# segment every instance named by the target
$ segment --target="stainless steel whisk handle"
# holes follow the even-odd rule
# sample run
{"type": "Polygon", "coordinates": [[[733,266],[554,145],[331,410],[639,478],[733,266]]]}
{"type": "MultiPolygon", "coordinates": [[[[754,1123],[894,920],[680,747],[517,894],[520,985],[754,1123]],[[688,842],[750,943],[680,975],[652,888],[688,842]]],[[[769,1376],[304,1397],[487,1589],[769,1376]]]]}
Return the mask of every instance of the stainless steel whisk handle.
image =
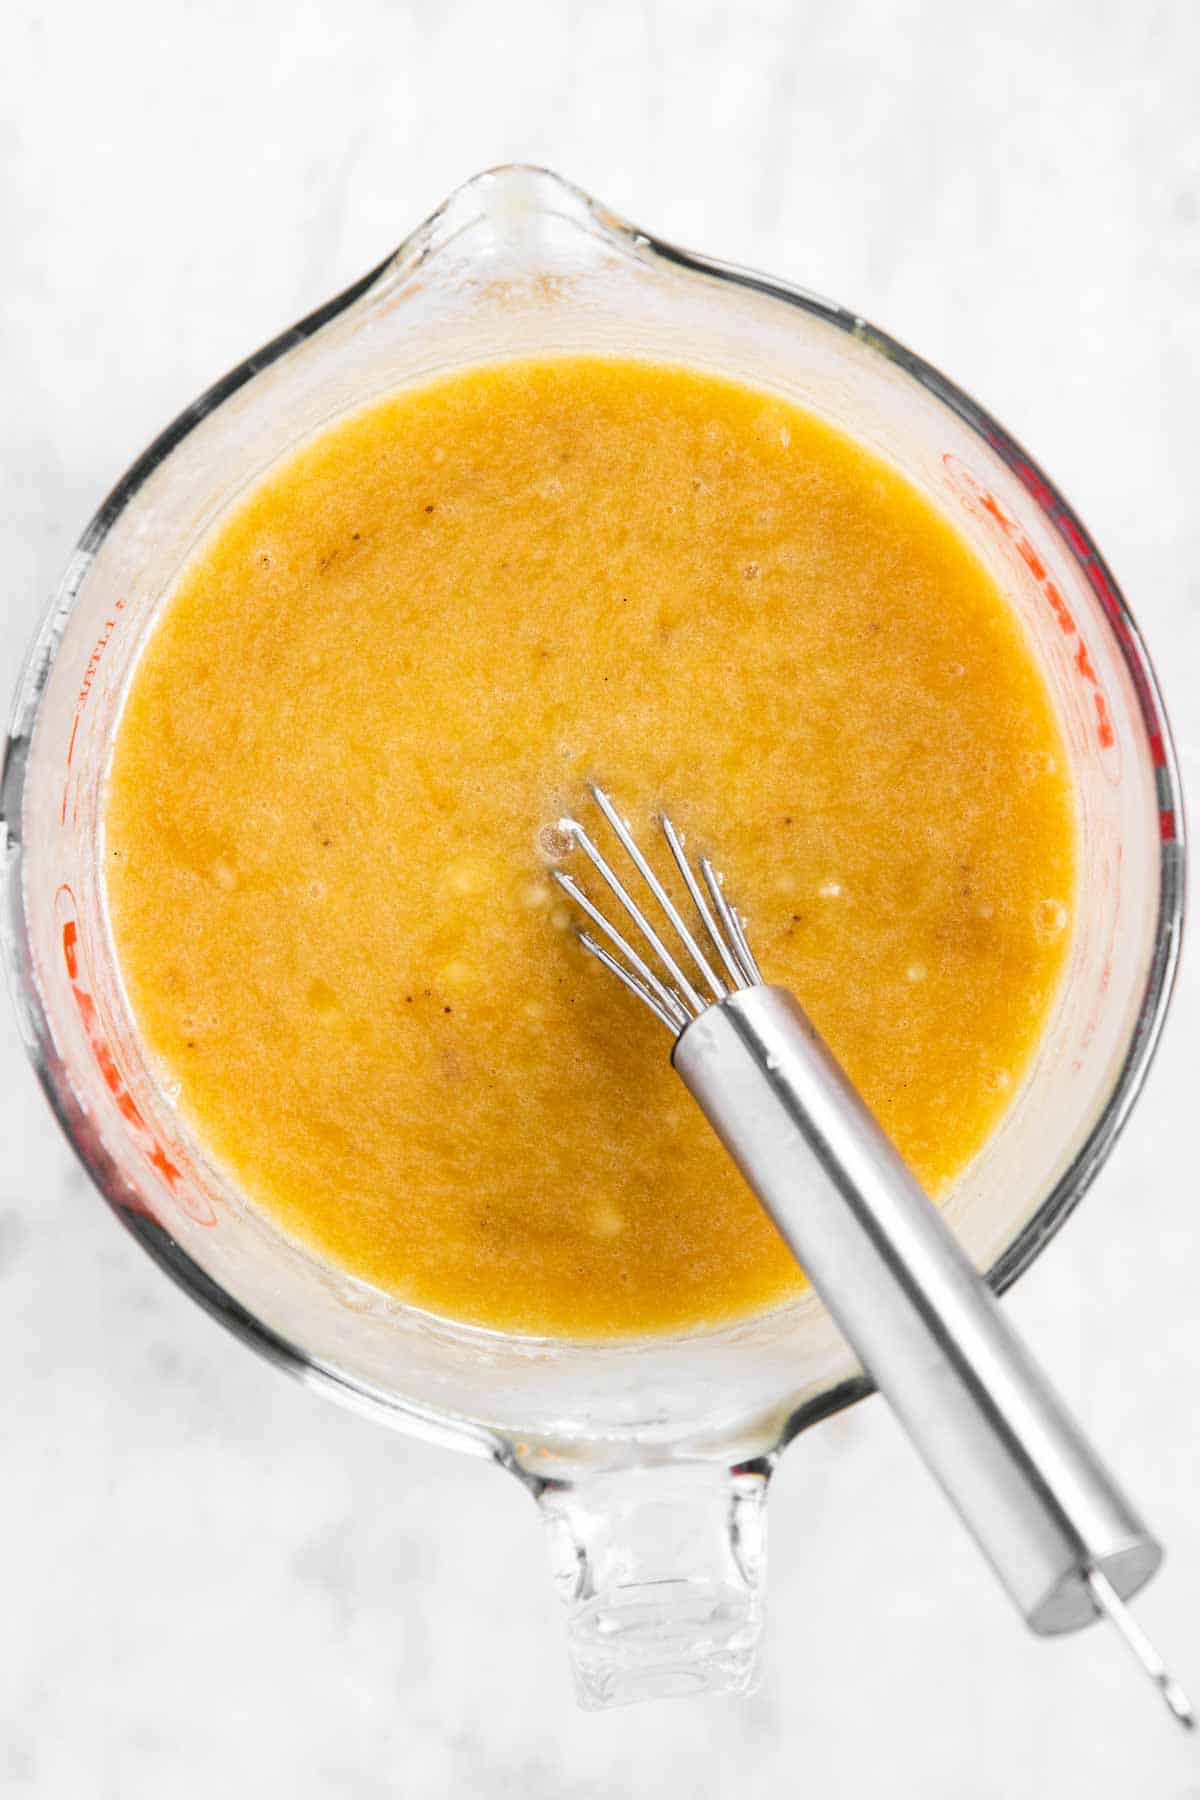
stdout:
{"type": "Polygon", "coordinates": [[[672,1063],[811,1280],[823,1302],[1035,1633],[1050,1634],[1082,1627],[1115,1595],[1122,1601],[1151,1578],[1162,1550],[1105,1469],[1019,1339],[945,1223],[789,992],[761,984],[737,992],[700,1012],[678,1036],[672,1063]]]}
{"type": "Polygon", "coordinates": [[[1123,1603],[1153,1575],[1162,1553],[1010,1327],[950,1230],[789,992],[765,984],[744,928],[709,857],[692,866],[682,835],[665,813],[657,820],[686,897],[665,885],[608,795],[593,784],[592,797],[637,874],[649,904],[637,900],[578,819],[560,819],[553,849],[576,848],[620,910],[621,930],[572,876],[556,868],[552,877],[600,935],[581,929],[580,942],[671,1032],[675,1066],[850,1343],[1034,1631],[1045,1634],[1074,1630],[1102,1612],[1113,1622],[1181,1725],[1197,1725],[1191,1703],[1123,1603]]]}

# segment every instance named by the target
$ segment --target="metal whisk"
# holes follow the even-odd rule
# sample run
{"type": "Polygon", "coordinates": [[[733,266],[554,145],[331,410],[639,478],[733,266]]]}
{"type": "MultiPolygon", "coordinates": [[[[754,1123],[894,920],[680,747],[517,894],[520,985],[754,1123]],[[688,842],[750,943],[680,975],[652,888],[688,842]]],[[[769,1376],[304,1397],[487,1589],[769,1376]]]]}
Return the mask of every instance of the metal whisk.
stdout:
{"type": "Polygon", "coordinates": [[[582,944],[653,1012],[674,1038],[671,1061],[929,1468],[953,1503],[1033,1632],[1046,1635],[1078,1629],[1102,1613],[1112,1620],[1180,1723],[1195,1727],[1193,1707],[1123,1604],[1159,1567],[1162,1551],[1118,1488],[1009,1324],[958,1243],[790,992],[763,981],[740,917],[724,895],[721,878],[706,857],[693,869],[680,834],[665,815],[658,822],[695,916],[690,923],[605,793],[594,786],[590,793],[649,896],[641,905],[578,819],[562,819],[558,830],[584,856],[625,919],[622,931],[568,872],[556,867],[553,878],[595,929],[579,931],[582,944]]]}

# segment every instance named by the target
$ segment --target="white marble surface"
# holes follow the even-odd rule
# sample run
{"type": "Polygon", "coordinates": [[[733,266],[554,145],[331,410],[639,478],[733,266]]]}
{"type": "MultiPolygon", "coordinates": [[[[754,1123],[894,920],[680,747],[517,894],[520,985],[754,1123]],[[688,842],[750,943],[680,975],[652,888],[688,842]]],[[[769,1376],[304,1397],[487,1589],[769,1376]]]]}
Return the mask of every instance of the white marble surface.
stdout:
{"type": "MultiPolygon", "coordinates": [[[[843,0],[549,4],[111,0],[104,7],[9,0],[0,32],[1,679],[5,690],[76,532],[115,476],[165,420],[231,362],[369,265],[462,177],[501,159],[544,160],[667,236],[786,274],[852,303],[943,364],[1034,447],[1094,527],[1149,632],[1192,776],[1200,774],[1200,525],[1196,509],[1200,280],[1200,14],[1192,6],[843,0]]],[[[955,1800],[1200,1797],[1200,1751],[1172,1729],[1107,1637],[1038,1644],[1022,1632],[877,1403],[796,1445],[773,1494],[770,1648],[766,1684],[747,1702],[677,1702],[593,1717],[574,1711],[534,1511],[516,1486],[486,1466],[395,1437],[320,1404],[250,1357],[164,1282],[87,1189],[35,1088],[6,1015],[0,1030],[0,1792],[49,1800],[199,1800],[199,1796],[498,1796],[574,1800],[776,1793],[955,1800]]],[[[1200,976],[1191,957],[1148,1094],[1089,1201],[1013,1298],[1013,1310],[1171,1545],[1171,1560],[1139,1611],[1200,1691],[1200,1337],[1195,1132],[1200,976]]]]}

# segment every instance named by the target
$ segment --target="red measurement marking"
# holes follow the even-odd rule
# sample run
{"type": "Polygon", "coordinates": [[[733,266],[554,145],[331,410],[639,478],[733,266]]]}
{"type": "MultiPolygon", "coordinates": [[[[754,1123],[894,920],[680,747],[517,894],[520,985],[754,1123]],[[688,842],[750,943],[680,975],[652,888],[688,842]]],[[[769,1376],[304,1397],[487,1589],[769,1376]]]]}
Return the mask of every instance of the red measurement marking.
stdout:
{"type": "MultiPolygon", "coordinates": [[[[1118,748],[1108,704],[1087,646],[1060,589],[1050,578],[1045,564],[1025,532],[996,496],[951,452],[943,454],[943,463],[950,480],[970,509],[978,508],[995,522],[1029,571],[1064,635],[1079,638],[1073,660],[1079,676],[1091,688],[1097,743],[1103,751],[1112,751],[1118,748]]],[[[1081,532],[1072,525],[1067,537],[1086,559],[1085,572],[1112,621],[1124,629],[1120,601],[1081,532]]],[[[1019,461],[1014,470],[1031,494],[1049,508],[1055,504],[1053,495],[1028,464],[1019,461]]],[[[1055,514],[1055,524],[1066,526],[1066,517],[1055,514]]],[[[1112,779],[1120,780],[1118,764],[1112,779]]]]}
{"type": "Polygon", "coordinates": [[[976,496],[984,510],[992,516],[1007,530],[1011,522],[1004,510],[994,495],[981,487],[976,487],[976,496]]]}
{"type": "Polygon", "coordinates": [[[1044,480],[1001,439],[995,439],[995,447],[1074,551],[1116,634],[1126,648],[1128,668],[1138,694],[1148,732],[1152,761],[1156,767],[1164,767],[1166,760],[1163,733],[1156,699],[1149,687],[1143,668],[1143,655],[1120,596],[1100,559],[1096,547],[1086,532],[1044,480]]]}
{"type": "MultiPolygon", "coordinates": [[[[60,823],[65,825],[67,816],[71,769],[81,715],[88,701],[103,655],[119,621],[114,617],[105,621],[104,629],[94,645],[85,668],[76,698],[71,730],[64,765],[65,776],[60,818],[60,823]]],[[[113,606],[114,614],[124,610],[125,600],[118,597],[113,606]]]]}
{"type": "Polygon", "coordinates": [[[1047,580],[1043,587],[1043,592],[1055,615],[1061,628],[1066,635],[1072,635],[1075,631],[1074,619],[1058,587],[1051,581],[1047,580]]]}
{"type": "MultiPolygon", "coordinates": [[[[216,1225],[216,1216],[209,1202],[188,1181],[149,1126],[121,1074],[101,1025],[98,1010],[83,969],[79,940],[77,908],[73,891],[65,883],[56,894],[56,911],[61,922],[61,939],[63,959],[72,994],[92,1055],[135,1144],[147,1163],[159,1174],[178,1203],[196,1223],[206,1226],[216,1225]]],[[[151,1209],[138,1198],[126,1199],[125,1204],[152,1217],[151,1209]]]]}
{"type": "Polygon", "coordinates": [[[1170,809],[1161,809],[1159,815],[1160,837],[1163,842],[1174,841],[1177,836],[1177,824],[1175,812],[1170,809]]]}

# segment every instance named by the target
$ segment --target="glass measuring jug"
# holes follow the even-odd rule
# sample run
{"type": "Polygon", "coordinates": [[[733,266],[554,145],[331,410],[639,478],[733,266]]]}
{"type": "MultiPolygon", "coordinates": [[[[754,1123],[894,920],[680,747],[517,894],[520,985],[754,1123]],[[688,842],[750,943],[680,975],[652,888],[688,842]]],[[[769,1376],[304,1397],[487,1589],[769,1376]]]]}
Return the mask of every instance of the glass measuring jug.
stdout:
{"type": "Polygon", "coordinates": [[[205,531],[258,474],[319,426],[402,385],[485,360],[530,354],[605,352],[708,367],[801,403],[882,454],[951,517],[1010,597],[1056,701],[1079,800],[1080,916],[1060,997],[1037,1057],[996,1134],[955,1186],[947,1205],[971,1252],[1001,1286],[1020,1272],[1083,1191],[1129,1109],[1159,1029],[1175,961],[1182,904],[1182,822],[1170,743],[1150,670],[1128,613],[1089,537],[1044,477],[1002,430],[938,374],[851,314],[780,285],[655,243],[545,172],[514,168],[482,176],[457,193],[379,269],[241,366],[179,419],[130,471],[89,527],[35,647],[19,691],[4,780],[9,899],[6,938],[25,1037],[59,1117],[102,1192],[158,1262],[233,1329],[313,1384],[394,1423],[493,1457],[523,1478],[543,1508],[581,1697],[595,1705],[662,1692],[744,1687],[752,1677],[761,1611],[763,1493],[775,1453],[802,1428],[865,1392],[865,1384],[812,1294],[755,1321],[671,1338],[594,1343],[512,1338],[430,1317],[343,1275],[289,1242],[202,1154],[147,1064],[122,996],[103,912],[98,858],[103,777],[126,680],[165,591],[205,531]]]}

